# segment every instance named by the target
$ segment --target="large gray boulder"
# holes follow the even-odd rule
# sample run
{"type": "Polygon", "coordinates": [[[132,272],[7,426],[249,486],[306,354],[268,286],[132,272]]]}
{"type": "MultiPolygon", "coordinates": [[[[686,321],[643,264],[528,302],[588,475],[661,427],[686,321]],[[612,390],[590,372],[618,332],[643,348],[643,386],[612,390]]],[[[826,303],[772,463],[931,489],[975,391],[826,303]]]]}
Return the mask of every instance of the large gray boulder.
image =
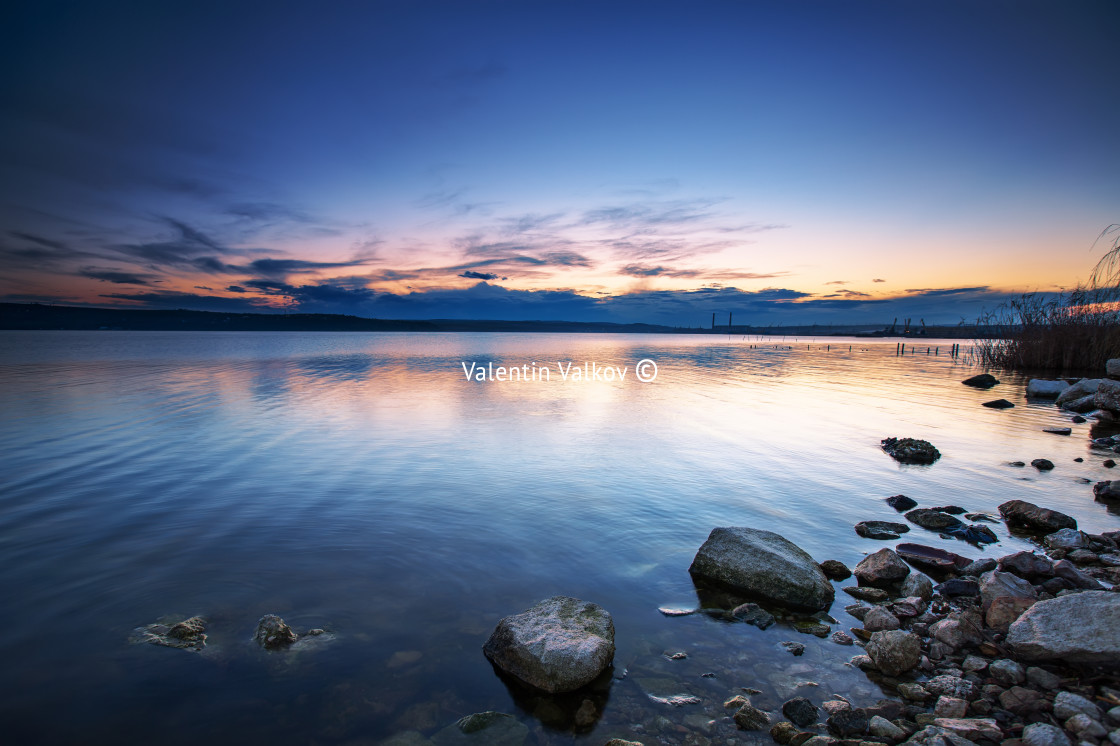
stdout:
{"type": "Polygon", "coordinates": [[[1111,378],[1120,378],[1120,358],[1116,359],[1109,359],[1106,363],[1106,374],[1111,378]]]}
{"type": "Polygon", "coordinates": [[[1031,661],[1057,660],[1117,666],[1120,662],[1120,594],[1106,591],[1086,591],[1037,602],[1029,608],[1010,626],[1006,641],[1018,658],[1031,661]]]}
{"type": "Polygon", "coordinates": [[[827,609],[833,601],[834,590],[819,566],[808,553],[778,534],[763,530],[744,527],[720,527],[712,530],[707,540],[699,549],[689,570],[694,578],[710,582],[746,596],[774,603],[791,609],[813,611],[827,609]]]}
{"type": "Polygon", "coordinates": [[[1063,380],[1054,380],[1032,379],[1028,382],[1027,389],[1027,395],[1031,397],[1046,398],[1057,398],[1069,388],[1070,384],[1063,380]]]}
{"type": "Polygon", "coordinates": [[[549,693],[572,691],[588,684],[600,675],[612,661],[615,650],[613,620],[608,612],[596,604],[569,597],[557,596],[540,602],[521,613],[503,618],[483,647],[484,654],[499,668],[524,682],[549,693]]]}
{"type": "Polygon", "coordinates": [[[1095,394],[1100,384],[1105,379],[1093,379],[1083,378],[1066,389],[1056,398],[1055,404],[1060,407],[1074,400],[1095,394]]]}
{"type": "Polygon", "coordinates": [[[1103,380],[1099,386],[1094,396],[1094,402],[1098,408],[1105,409],[1115,412],[1120,411],[1120,381],[1108,380],[1103,380]]]}

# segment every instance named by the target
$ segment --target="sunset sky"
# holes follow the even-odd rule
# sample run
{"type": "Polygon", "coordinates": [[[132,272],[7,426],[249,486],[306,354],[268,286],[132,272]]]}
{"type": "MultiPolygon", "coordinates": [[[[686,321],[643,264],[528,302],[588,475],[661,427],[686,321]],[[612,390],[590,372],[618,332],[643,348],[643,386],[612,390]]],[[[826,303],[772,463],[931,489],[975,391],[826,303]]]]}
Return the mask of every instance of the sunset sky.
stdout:
{"type": "Polygon", "coordinates": [[[1085,279],[1106,246],[1092,241],[1120,216],[1120,4],[1102,2],[565,2],[71,3],[46,1],[7,7],[0,22],[0,300],[212,310],[301,310],[389,318],[569,319],[696,325],[733,312],[737,323],[888,323],[896,316],[956,324],[1020,291],[1054,291],[1085,279]]]}

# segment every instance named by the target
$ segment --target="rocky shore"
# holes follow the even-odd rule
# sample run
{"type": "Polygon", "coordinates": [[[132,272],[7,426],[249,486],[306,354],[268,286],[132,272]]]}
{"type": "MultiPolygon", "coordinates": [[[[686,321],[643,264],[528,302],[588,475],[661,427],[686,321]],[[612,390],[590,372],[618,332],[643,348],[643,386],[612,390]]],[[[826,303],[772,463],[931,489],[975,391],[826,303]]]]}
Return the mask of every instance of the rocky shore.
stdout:
{"type": "MultiPolygon", "coordinates": [[[[609,746],[782,744],[792,746],[1120,746],[1120,531],[1085,532],[1074,516],[1021,499],[1008,499],[990,516],[968,505],[925,505],[902,494],[883,498],[898,520],[853,517],[852,529],[872,549],[852,568],[835,559],[815,558],[779,533],[748,526],[714,526],[687,568],[701,601],[696,606],[659,608],[666,626],[707,620],[749,633],[738,656],[673,648],[653,653],[654,662],[617,661],[615,620],[606,607],[576,598],[554,595],[498,620],[480,650],[523,713],[481,712],[427,727],[400,731],[381,743],[387,746],[441,746],[456,744],[584,743],[609,746]],[[988,549],[999,540],[992,524],[1030,541],[1034,548],[974,560],[927,542],[936,537],[988,549]],[[847,692],[828,680],[858,675],[862,684],[847,692]],[[751,662],[750,646],[765,646],[767,657],[751,662]],[[663,713],[650,719],[651,705],[663,713]],[[793,665],[774,666],[776,657],[793,665]]],[[[1025,394],[1033,400],[1053,400],[1059,411],[1104,422],[1120,421],[1120,380],[1029,381],[1025,394]]],[[[132,641],[197,651],[206,647],[206,619],[193,617],[136,629],[132,641]]],[[[299,634],[278,616],[265,615],[250,639],[270,654],[291,650],[324,633],[320,628],[299,634]]],[[[909,468],[936,469],[944,454],[926,440],[889,436],[878,445],[886,455],[909,468]]],[[[1120,479],[1082,487],[1099,503],[1120,502],[1120,479]]],[[[1120,437],[1100,437],[1090,443],[1094,454],[1120,453],[1120,437]]],[[[985,373],[962,382],[987,391],[1001,382],[985,373]]],[[[1055,468],[1053,462],[1040,457],[1030,464],[1041,473],[1055,468]]],[[[1015,407],[1003,398],[983,405],[1000,410],[1015,407]]]]}

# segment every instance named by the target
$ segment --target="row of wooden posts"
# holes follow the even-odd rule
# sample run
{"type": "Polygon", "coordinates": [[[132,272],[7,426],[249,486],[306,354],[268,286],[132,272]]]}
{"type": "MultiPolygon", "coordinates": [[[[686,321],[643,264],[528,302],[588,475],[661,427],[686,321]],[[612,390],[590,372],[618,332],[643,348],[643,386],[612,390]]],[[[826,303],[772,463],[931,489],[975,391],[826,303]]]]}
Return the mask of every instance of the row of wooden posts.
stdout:
{"type": "MultiPolygon", "coordinates": [[[[896,356],[901,356],[906,354],[906,342],[901,342],[896,344],[896,356]]],[[[949,355],[954,358],[960,355],[960,344],[953,344],[950,348],[949,355]]],[[[926,355],[932,354],[939,355],[939,347],[927,347],[925,351],[926,355]]],[[[918,349],[911,343],[910,354],[918,354],[918,349]]]]}

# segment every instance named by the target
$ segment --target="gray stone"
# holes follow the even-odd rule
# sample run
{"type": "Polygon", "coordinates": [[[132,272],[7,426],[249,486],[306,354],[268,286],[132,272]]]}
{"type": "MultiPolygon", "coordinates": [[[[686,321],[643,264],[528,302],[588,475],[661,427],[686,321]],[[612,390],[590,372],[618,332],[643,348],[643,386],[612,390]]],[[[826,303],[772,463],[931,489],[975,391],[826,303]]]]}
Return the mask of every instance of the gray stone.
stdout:
{"type": "Polygon", "coordinates": [[[265,615],[259,620],[253,639],[262,647],[273,650],[282,648],[296,642],[298,637],[281,617],[274,615],[265,615]]]}
{"type": "Polygon", "coordinates": [[[1085,697],[1070,692],[1062,691],[1055,696],[1053,704],[1053,711],[1056,718],[1063,721],[1079,714],[1083,714],[1095,720],[1099,720],[1103,716],[1097,705],[1085,697]]]}
{"type": "Polygon", "coordinates": [[[937,727],[948,729],[971,741],[984,740],[999,742],[1002,738],[1002,733],[994,719],[978,718],[936,718],[933,724],[937,727]]]}
{"type": "Polygon", "coordinates": [[[874,607],[868,611],[863,621],[864,627],[868,632],[899,629],[900,625],[900,620],[883,607],[874,607]]]}
{"type": "Polygon", "coordinates": [[[195,616],[175,623],[155,623],[134,629],[129,641],[135,644],[145,643],[174,648],[190,650],[197,652],[202,650],[206,646],[207,635],[205,634],[206,620],[200,616],[195,616]]]}
{"type": "Polygon", "coordinates": [[[890,741],[902,741],[906,736],[906,732],[890,721],[880,716],[876,715],[870,718],[868,730],[870,734],[879,738],[884,738],[890,741]]]}
{"type": "Polygon", "coordinates": [[[1041,458],[1031,460],[1031,465],[1040,471],[1049,471],[1055,468],[1053,462],[1048,459],[1041,458]]]}
{"type": "Polygon", "coordinates": [[[892,549],[884,548],[867,556],[858,563],[853,571],[860,584],[880,587],[894,584],[906,577],[911,572],[909,567],[892,549]]]}
{"type": "Polygon", "coordinates": [[[977,689],[969,680],[948,675],[940,675],[932,678],[924,684],[925,688],[934,695],[947,696],[970,701],[976,697],[978,693],[977,689]]]}
{"type": "Polygon", "coordinates": [[[1031,379],[1028,383],[1026,392],[1027,396],[1041,398],[1057,398],[1069,388],[1070,384],[1063,380],[1031,379]]]}
{"type": "Polygon", "coordinates": [[[933,594],[933,584],[930,578],[920,573],[914,572],[907,576],[901,585],[900,590],[903,597],[919,597],[924,601],[928,603],[932,598],[933,594]]]}
{"type": "Polygon", "coordinates": [[[1026,674],[1023,666],[1017,662],[1009,659],[999,659],[991,663],[988,668],[989,676],[995,680],[997,684],[1007,687],[1023,683],[1026,679],[1026,674]]]}
{"type": "Polygon", "coordinates": [[[1100,583],[1080,570],[1069,560],[1064,559],[1053,563],[1053,569],[1055,576],[1069,582],[1075,587],[1084,590],[1104,590],[1100,583]]]}
{"type": "Polygon", "coordinates": [[[907,519],[924,528],[937,531],[960,528],[964,525],[959,519],[947,513],[930,509],[920,508],[909,511],[904,515],[907,519]]]}
{"type": "Polygon", "coordinates": [[[909,526],[899,523],[884,521],[870,520],[872,521],[862,521],[856,524],[854,528],[857,534],[865,538],[880,540],[889,540],[898,539],[900,534],[909,531],[909,526]]]}
{"type": "Polygon", "coordinates": [[[504,618],[500,621],[483,648],[485,655],[498,667],[522,681],[549,693],[572,691],[588,684],[600,675],[612,661],[615,650],[613,621],[610,614],[598,605],[569,597],[557,596],[540,602],[521,613],[504,618]]]}
{"type": "Polygon", "coordinates": [[[1062,660],[1072,662],[1113,664],[1120,659],[1120,627],[1115,620],[1120,618],[1120,593],[1101,591],[1087,591],[1037,602],[1010,626],[1006,641],[1018,658],[1031,661],[1048,660],[1062,660]]]}
{"type": "Polygon", "coordinates": [[[1001,515],[1008,523],[1020,525],[1049,533],[1065,528],[1077,528],[1076,520],[1069,516],[1059,512],[1044,508],[1022,500],[1010,500],[997,507],[1001,515]]]}
{"type": "Polygon", "coordinates": [[[972,746],[972,742],[964,738],[951,730],[932,725],[928,725],[914,734],[903,744],[907,746],[972,746]]]}
{"type": "Polygon", "coordinates": [[[961,666],[965,672],[979,672],[985,670],[989,664],[988,660],[979,656],[970,654],[966,656],[961,665],[961,666]]]}
{"type": "Polygon", "coordinates": [[[1120,480],[1109,480],[1097,482],[1094,486],[1093,489],[1095,499],[1102,501],[1115,501],[1120,500],[1120,480]]]}
{"type": "Polygon", "coordinates": [[[711,582],[737,592],[797,610],[817,611],[829,608],[834,598],[834,590],[817,563],[803,550],[776,533],[745,527],[723,527],[713,529],[707,540],[700,548],[689,570],[694,577],[711,582]]]}
{"type": "Polygon", "coordinates": [[[1022,551],[1000,558],[999,563],[999,570],[1012,573],[1028,580],[1035,580],[1052,577],[1053,573],[1053,567],[1051,562],[1047,557],[1027,551],[1022,551]]]}
{"type": "Polygon", "coordinates": [[[1070,731],[1078,735],[1079,738],[1089,738],[1100,739],[1107,735],[1108,731],[1100,724],[1085,714],[1079,713],[1069,718],[1065,723],[1065,728],[1070,731]]]}
{"type": "Polygon", "coordinates": [[[852,573],[842,562],[835,560],[827,560],[819,564],[822,571],[829,580],[844,580],[851,577],[852,573]]]}
{"type": "MultiPolygon", "coordinates": [[[[1065,402],[1061,406],[1062,410],[1071,411],[1080,414],[1087,414],[1097,409],[1095,395],[1091,394],[1065,402]]],[[[1073,422],[1078,422],[1078,418],[1073,418],[1073,422]]]]}
{"type": "Polygon", "coordinates": [[[998,564],[996,559],[989,557],[976,559],[959,571],[963,576],[978,576],[997,568],[998,564]]]}
{"type": "Polygon", "coordinates": [[[491,746],[521,746],[529,735],[529,728],[510,714],[488,711],[467,716],[438,732],[432,737],[431,742],[435,746],[456,746],[473,744],[491,746]]]}
{"type": "Polygon", "coordinates": [[[801,697],[796,697],[782,704],[782,712],[792,723],[803,728],[811,725],[817,722],[818,716],[818,709],[807,698],[801,697]]]}
{"type": "Polygon", "coordinates": [[[1104,380],[1099,386],[1094,396],[1094,402],[1097,407],[1112,412],[1116,412],[1120,411],[1120,381],[1104,380]]]}
{"type": "Polygon", "coordinates": [[[955,649],[980,643],[983,639],[981,627],[975,615],[955,612],[931,626],[929,631],[931,637],[955,649]]]}
{"type": "Polygon", "coordinates": [[[981,576],[980,586],[981,590],[981,602],[985,620],[988,626],[1001,632],[1006,632],[1010,625],[1037,602],[1037,593],[1030,583],[1011,573],[992,571],[981,576]]]}
{"type": "Polygon", "coordinates": [[[965,385],[971,386],[976,388],[987,389],[999,384],[999,380],[989,373],[983,373],[971,377],[961,382],[965,385]]]}
{"type": "Polygon", "coordinates": [[[905,495],[899,494],[885,499],[886,502],[893,508],[900,512],[906,511],[911,509],[917,507],[917,502],[905,495]]]}
{"type": "Polygon", "coordinates": [[[886,591],[880,588],[852,586],[842,588],[843,591],[858,599],[873,602],[880,602],[888,599],[889,595],[886,591]]]}
{"type": "Polygon", "coordinates": [[[1044,537],[1044,543],[1049,547],[1053,549],[1061,548],[1066,549],[1078,549],[1088,547],[1088,540],[1087,536],[1084,532],[1070,528],[1065,528],[1059,530],[1044,537]]]}
{"type": "Polygon", "coordinates": [[[897,685],[897,689],[900,695],[906,699],[921,702],[927,700],[930,696],[929,692],[919,684],[911,682],[905,682],[897,685]]]}
{"type": "Polygon", "coordinates": [[[827,727],[830,732],[842,738],[851,738],[860,736],[867,732],[869,725],[869,718],[865,709],[859,708],[848,708],[839,710],[830,714],[826,722],[827,727]]]}
{"type": "Polygon", "coordinates": [[[1056,399],[1055,404],[1060,407],[1064,407],[1067,404],[1075,400],[1089,396],[1094,396],[1100,384],[1105,379],[1093,379],[1084,378],[1066,388],[1056,399]]]}
{"type": "Polygon", "coordinates": [[[896,438],[892,437],[881,440],[881,448],[898,462],[906,464],[918,464],[925,465],[934,463],[942,454],[928,441],[910,438],[896,438]]]}
{"type": "Polygon", "coordinates": [[[1110,359],[1106,361],[1106,374],[1110,377],[1120,377],[1120,359],[1110,359]]]}
{"type": "Polygon", "coordinates": [[[1069,739],[1062,729],[1046,723],[1035,723],[1024,727],[1022,734],[1022,741],[1025,746],[1071,746],[1069,739]]]}
{"type": "Polygon", "coordinates": [[[1057,689],[1061,683],[1060,677],[1044,669],[1032,666],[1026,668],[1026,674],[1028,682],[1033,686],[1043,689],[1052,690],[1057,689]]]}
{"type": "Polygon", "coordinates": [[[748,602],[740,605],[733,609],[731,614],[734,618],[764,630],[771,626],[775,623],[775,617],[756,604],[748,602]]]}
{"type": "Polygon", "coordinates": [[[875,666],[887,676],[898,676],[916,667],[921,659],[921,641],[916,634],[900,630],[887,630],[873,633],[865,648],[875,666]]]}
{"type": "Polygon", "coordinates": [[[733,716],[734,721],[739,728],[745,730],[760,730],[770,725],[770,718],[768,714],[747,703],[742,706],[733,716]]]}
{"type": "Polygon", "coordinates": [[[967,713],[969,703],[963,699],[946,696],[940,696],[934,706],[934,715],[938,718],[963,718],[967,713]]]}

